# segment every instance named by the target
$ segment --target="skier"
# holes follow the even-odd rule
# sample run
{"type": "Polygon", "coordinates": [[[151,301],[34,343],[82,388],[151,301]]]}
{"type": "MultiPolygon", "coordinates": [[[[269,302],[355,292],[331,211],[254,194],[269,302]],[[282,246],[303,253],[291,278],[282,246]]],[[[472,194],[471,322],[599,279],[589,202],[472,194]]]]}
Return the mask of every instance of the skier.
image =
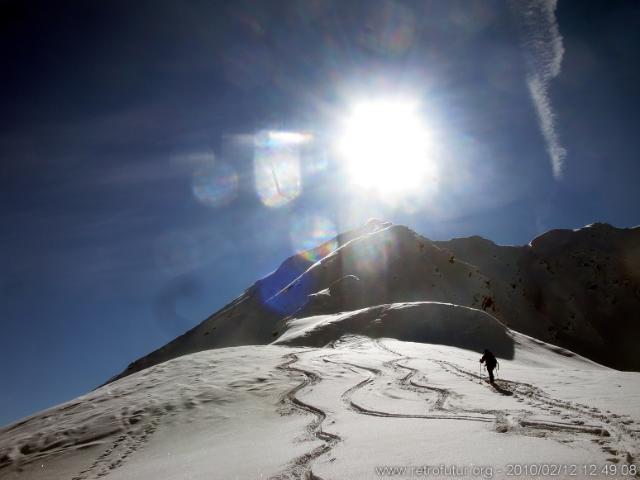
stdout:
{"type": "Polygon", "coordinates": [[[489,376],[490,381],[493,385],[494,381],[493,370],[495,369],[498,363],[496,358],[492,352],[485,348],[484,354],[479,361],[481,363],[485,363],[489,376]]]}

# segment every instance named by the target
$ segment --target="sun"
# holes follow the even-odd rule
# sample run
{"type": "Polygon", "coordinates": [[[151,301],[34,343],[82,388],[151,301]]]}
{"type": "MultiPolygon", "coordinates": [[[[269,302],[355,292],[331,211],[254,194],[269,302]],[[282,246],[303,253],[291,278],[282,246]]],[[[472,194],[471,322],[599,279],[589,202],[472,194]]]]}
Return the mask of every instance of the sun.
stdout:
{"type": "Polygon", "coordinates": [[[435,165],[430,157],[431,143],[416,103],[400,100],[390,100],[384,99],[358,103],[351,110],[344,121],[342,134],[338,142],[338,150],[346,165],[351,182],[355,185],[374,190],[386,195],[397,195],[414,192],[433,180],[435,173],[435,165]]]}

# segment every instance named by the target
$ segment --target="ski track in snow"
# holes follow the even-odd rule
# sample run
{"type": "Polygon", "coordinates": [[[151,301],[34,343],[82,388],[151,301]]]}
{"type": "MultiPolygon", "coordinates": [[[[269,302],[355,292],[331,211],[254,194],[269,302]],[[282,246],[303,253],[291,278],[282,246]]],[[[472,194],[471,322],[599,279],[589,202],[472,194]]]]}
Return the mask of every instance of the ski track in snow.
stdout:
{"type": "MultiPolygon", "coordinates": [[[[78,473],[72,480],[86,480],[100,478],[105,476],[115,469],[121,467],[128,457],[144,446],[150,437],[155,432],[165,416],[171,412],[171,407],[167,405],[163,406],[151,404],[133,411],[127,407],[123,407],[121,416],[122,430],[109,447],[86,469],[78,473]]],[[[161,366],[152,367],[157,374],[165,371],[165,367],[161,366]]]]}
{"type": "MultiPolygon", "coordinates": [[[[349,337],[331,343],[328,348],[309,348],[274,357],[282,362],[269,368],[285,374],[292,386],[280,397],[278,410],[283,416],[299,413],[312,417],[298,441],[311,440],[320,444],[284,463],[282,469],[267,477],[272,480],[319,479],[313,473],[314,464],[349,436],[336,413],[349,413],[377,417],[430,421],[451,420],[477,422],[501,434],[536,437],[580,447],[590,442],[603,451],[613,463],[635,463],[640,449],[640,425],[628,415],[619,415],[583,404],[560,399],[529,383],[500,379],[492,386],[479,375],[437,353],[432,356],[403,354],[402,345],[363,337],[349,337]],[[507,403],[495,408],[474,408],[480,401],[472,396],[478,388],[492,390],[507,403]],[[332,434],[323,428],[329,415],[325,405],[330,405],[332,434]],[[410,400],[412,411],[403,411],[404,401],[416,396],[418,400],[410,400]],[[467,381],[479,385],[468,390],[463,389],[467,381]],[[398,396],[400,391],[413,392],[406,398],[398,396]],[[305,398],[315,389],[315,401],[305,398]],[[341,404],[346,412],[337,411],[341,404]]],[[[111,437],[111,444],[85,469],[73,476],[71,480],[88,480],[102,477],[123,466],[132,455],[141,449],[165,420],[169,420],[177,414],[170,405],[152,399],[143,406],[120,409],[118,426],[73,448],[78,449],[96,445],[111,437]]],[[[182,402],[194,402],[204,393],[200,390],[180,390],[182,402]]],[[[25,464],[55,454],[55,449],[44,449],[23,460],[25,464]]],[[[73,403],[58,410],[56,415],[66,415],[69,409],[80,408],[83,404],[73,403]]],[[[151,376],[165,373],[163,365],[150,368],[151,376]]],[[[115,389],[118,396],[128,396],[127,389],[115,389]]],[[[199,384],[198,373],[191,373],[190,378],[199,384]]]]}
{"type": "Polygon", "coordinates": [[[306,427],[307,431],[324,443],[313,450],[293,459],[283,472],[269,478],[273,480],[317,478],[312,473],[310,466],[313,461],[330,450],[341,438],[337,435],[326,432],[322,429],[322,424],[327,416],[324,411],[299,399],[296,394],[300,391],[317,383],[321,380],[319,376],[312,372],[292,365],[298,361],[298,355],[294,353],[285,356],[286,360],[276,368],[291,374],[297,373],[303,375],[304,379],[283,397],[282,402],[293,406],[299,410],[315,415],[315,419],[306,427]]]}
{"type": "MultiPolygon", "coordinates": [[[[322,354],[316,357],[324,363],[339,366],[366,377],[342,393],[341,400],[347,409],[358,414],[376,417],[434,420],[455,420],[493,423],[495,431],[500,433],[548,438],[563,443],[573,443],[581,436],[586,436],[610,456],[609,461],[633,463],[637,456],[639,436],[634,422],[589,406],[554,398],[541,389],[527,383],[500,379],[492,386],[480,376],[451,361],[428,359],[436,366],[448,373],[472,382],[481,383],[484,387],[510,397],[523,407],[506,410],[462,408],[450,406],[450,399],[462,396],[453,390],[429,385],[427,376],[418,369],[405,365],[414,358],[394,351],[379,340],[372,340],[373,345],[383,352],[398,357],[392,360],[382,362],[379,368],[339,359],[341,352],[322,354]],[[353,398],[358,392],[390,382],[401,389],[425,395],[426,412],[422,414],[383,411],[369,407],[353,398]],[[554,418],[542,420],[541,416],[554,418]]],[[[291,367],[299,358],[293,353],[279,368],[304,374],[305,379],[288,393],[287,399],[300,409],[315,415],[316,419],[308,426],[308,430],[325,443],[307,454],[292,460],[290,467],[283,473],[273,478],[315,478],[311,471],[312,463],[331,449],[341,438],[322,431],[321,425],[326,417],[325,412],[299,400],[296,395],[300,390],[323,380],[320,376],[310,371],[291,367]]],[[[316,348],[303,354],[311,356],[323,350],[316,348]]],[[[353,346],[361,346],[363,342],[360,338],[353,346]]]]}
{"type": "MultiPolygon", "coordinates": [[[[129,456],[139,449],[144,446],[149,436],[155,432],[162,419],[163,412],[159,411],[155,415],[145,420],[141,428],[134,430],[127,430],[116,438],[110,447],[106,450],[92,463],[90,467],[73,477],[72,480],[85,480],[93,478],[99,478],[107,475],[113,470],[121,466],[129,456]]],[[[128,419],[135,422],[136,414],[140,414],[144,411],[140,410],[132,413],[134,415],[128,419]]]]}
{"type": "MultiPolygon", "coordinates": [[[[539,421],[522,418],[518,419],[519,426],[524,428],[522,433],[527,434],[528,429],[546,430],[574,434],[588,434],[594,437],[592,441],[598,444],[605,453],[612,455],[610,460],[616,463],[622,460],[630,464],[636,460],[640,437],[636,423],[613,414],[603,412],[597,408],[552,397],[539,388],[527,383],[501,379],[495,382],[507,386],[516,400],[566,421],[539,421]]],[[[485,382],[482,377],[459,366],[452,362],[441,360],[432,360],[445,370],[473,382],[479,381],[487,388],[494,388],[489,384],[485,382]]]]}
{"type": "Polygon", "coordinates": [[[322,361],[339,365],[352,367],[370,373],[369,376],[343,393],[341,397],[347,408],[356,412],[362,414],[380,417],[401,418],[432,419],[466,420],[471,421],[491,422],[489,418],[460,415],[434,414],[408,414],[389,412],[368,408],[355,402],[352,398],[355,393],[367,385],[372,384],[376,381],[381,380],[385,378],[382,370],[364,366],[349,362],[343,362],[330,360],[325,356],[322,361]]]}

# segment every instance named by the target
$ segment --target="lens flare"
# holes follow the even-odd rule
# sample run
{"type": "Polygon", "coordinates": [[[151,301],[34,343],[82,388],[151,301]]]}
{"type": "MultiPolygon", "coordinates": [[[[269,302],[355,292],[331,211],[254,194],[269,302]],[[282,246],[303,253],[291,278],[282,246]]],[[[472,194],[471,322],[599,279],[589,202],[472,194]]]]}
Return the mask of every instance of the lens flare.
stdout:
{"type": "Polygon", "coordinates": [[[201,167],[193,173],[192,190],[194,195],[199,202],[207,206],[214,207],[218,207],[227,205],[236,197],[238,186],[238,177],[233,168],[226,164],[217,164],[213,167],[201,167]]]}
{"type": "Polygon", "coordinates": [[[155,259],[157,267],[166,274],[173,276],[180,275],[195,269],[201,264],[202,259],[198,243],[191,237],[180,232],[169,232],[157,238],[155,245],[155,259]]]}
{"type": "Polygon", "coordinates": [[[318,215],[312,215],[295,219],[292,225],[290,235],[293,248],[303,258],[314,263],[325,257],[337,248],[337,243],[335,239],[337,233],[335,225],[328,218],[318,215]]]}
{"type": "Polygon", "coordinates": [[[263,131],[256,135],[254,142],[254,163],[255,185],[258,196],[264,205],[271,207],[280,207],[287,204],[300,195],[302,189],[301,172],[301,146],[310,140],[310,136],[303,133],[279,131],[263,131]]]}

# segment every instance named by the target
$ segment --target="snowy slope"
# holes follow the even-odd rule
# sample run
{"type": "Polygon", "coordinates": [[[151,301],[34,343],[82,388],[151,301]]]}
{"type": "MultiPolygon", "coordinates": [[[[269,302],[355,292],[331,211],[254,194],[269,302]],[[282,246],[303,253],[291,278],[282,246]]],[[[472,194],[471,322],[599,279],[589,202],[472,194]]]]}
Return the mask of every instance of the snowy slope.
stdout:
{"type": "Polygon", "coordinates": [[[417,342],[448,345],[479,351],[490,345],[493,352],[502,358],[514,358],[514,342],[511,332],[492,316],[480,310],[449,304],[433,302],[413,302],[382,305],[363,309],[358,311],[293,319],[286,321],[286,333],[276,340],[275,344],[310,346],[323,346],[337,341],[344,335],[360,334],[373,338],[391,337],[396,339],[417,342]]]}
{"type": "Polygon", "coordinates": [[[252,344],[268,344],[281,335],[285,319],[340,313],[389,303],[427,301],[450,303],[489,311],[503,323],[525,334],[559,345],[610,366],[621,369],[640,370],[640,356],[636,354],[635,339],[640,338],[640,324],[637,320],[640,309],[640,228],[617,229],[608,225],[596,224],[577,231],[554,230],[533,240],[530,245],[521,247],[502,247],[479,237],[441,242],[433,242],[406,227],[373,220],[361,228],[345,233],[317,248],[289,258],[272,274],[258,281],[233,302],[172,342],[134,362],[115,379],[182,355],[212,348],[252,344]]]}
{"type": "Polygon", "coordinates": [[[326,245],[286,260],[274,273],[258,281],[236,300],[191,330],[159,349],[131,364],[118,378],[178,356],[210,348],[251,344],[267,344],[279,336],[278,323],[292,314],[299,316],[336,313],[386,303],[414,301],[440,301],[480,308],[484,299],[491,297],[488,278],[479,273],[477,268],[464,262],[452,262],[450,253],[444,251],[406,227],[393,225],[383,222],[370,222],[363,227],[339,236],[329,249],[326,245]]]}
{"type": "MultiPolygon", "coordinates": [[[[614,466],[627,473],[640,456],[640,373],[613,371],[578,354],[584,352],[613,364],[634,367],[637,358],[630,342],[637,338],[637,321],[638,229],[622,230],[597,224],[578,231],[552,231],[523,247],[501,247],[478,237],[434,243],[405,227],[374,221],[304,254],[287,259],[274,273],[260,280],[229,305],[171,343],[131,364],[125,372],[91,393],[0,429],[0,478],[85,480],[107,476],[114,479],[375,478],[394,473],[384,467],[417,468],[427,465],[492,468],[466,476],[508,478],[508,463],[598,464],[598,476],[611,478],[614,466]],[[492,348],[501,362],[495,387],[482,380],[478,359],[483,348],[492,348]]],[[[405,470],[394,475],[452,478],[405,470]]],[[[560,478],[573,477],[568,470],[560,478]]]]}
{"type": "MultiPolygon", "coordinates": [[[[500,358],[499,380],[496,389],[478,377],[478,352],[453,346],[345,334],[324,347],[252,346],[217,349],[184,356],[123,378],[86,395],[0,430],[0,479],[91,479],[107,475],[111,479],[351,478],[378,478],[384,466],[450,465],[490,469],[494,478],[506,478],[509,463],[596,464],[628,468],[640,455],[640,374],[612,371],[583,358],[506,329],[497,322],[492,334],[498,344],[504,334],[513,344],[512,359],[500,358]]],[[[327,317],[292,327],[290,339],[312,338],[310,330],[323,330],[328,323],[351,321],[365,329],[370,321],[355,320],[343,315],[339,320],[327,317]]],[[[391,332],[406,328],[397,319],[413,308],[407,305],[390,305],[376,318],[391,332]]],[[[474,329],[467,321],[487,314],[455,310],[447,312],[459,328],[474,329]]],[[[423,332],[433,329],[427,320],[423,332]]],[[[436,313],[438,305],[425,307],[436,313]]]]}

